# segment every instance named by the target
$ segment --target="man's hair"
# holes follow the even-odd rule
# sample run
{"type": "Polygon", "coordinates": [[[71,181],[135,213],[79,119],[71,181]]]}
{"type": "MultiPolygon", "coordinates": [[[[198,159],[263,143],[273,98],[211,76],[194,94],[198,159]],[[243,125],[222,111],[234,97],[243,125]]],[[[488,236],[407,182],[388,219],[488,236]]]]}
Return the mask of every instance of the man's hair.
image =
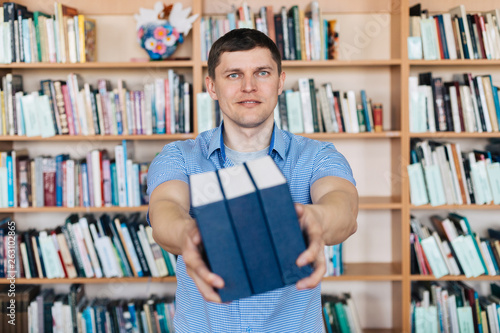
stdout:
{"type": "Polygon", "coordinates": [[[215,80],[215,69],[219,64],[221,55],[225,52],[245,51],[260,47],[268,49],[271,53],[273,60],[277,63],[278,69],[278,73],[281,73],[281,55],[275,43],[270,38],[260,31],[253,29],[242,28],[232,30],[221,37],[213,44],[209,53],[208,62],[208,73],[211,78],[215,80]]]}

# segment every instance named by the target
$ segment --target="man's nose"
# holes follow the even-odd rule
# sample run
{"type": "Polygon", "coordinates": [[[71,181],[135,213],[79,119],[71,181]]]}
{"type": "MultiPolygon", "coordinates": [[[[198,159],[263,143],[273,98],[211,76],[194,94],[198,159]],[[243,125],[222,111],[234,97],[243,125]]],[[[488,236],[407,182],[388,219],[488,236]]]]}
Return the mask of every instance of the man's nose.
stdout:
{"type": "Polygon", "coordinates": [[[256,81],[254,76],[252,75],[245,75],[242,81],[242,91],[247,92],[251,92],[256,90],[256,81]]]}

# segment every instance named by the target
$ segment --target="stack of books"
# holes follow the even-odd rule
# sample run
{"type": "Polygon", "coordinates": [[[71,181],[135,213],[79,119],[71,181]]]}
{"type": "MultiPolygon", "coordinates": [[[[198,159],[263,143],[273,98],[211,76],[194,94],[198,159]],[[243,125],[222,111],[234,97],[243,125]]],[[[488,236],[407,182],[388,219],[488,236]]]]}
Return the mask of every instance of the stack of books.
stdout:
{"type": "MultiPolygon", "coordinates": [[[[0,222],[0,245],[15,244],[16,264],[15,274],[16,278],[70,278],[153,277],[175,276],[176,260],[174,255],[165,251],[153,240],[152,229],[140,215],[136,213],[127,218],[121,214],[112,218],[105,213],[97,219],[92,215],[79,216],[75,214],[70,215],[62,226],[53,229],[20,231],[14,236],[9,236],[6,227],[11,219],[6,219],[0,222]]],[[[5,251],[0,258],[0,277],[10,276],[6,271],[14,271],[8,264],[10,256],[5,251]]]]}
{"type": "Polygon", "coordinates": [[[285,177],[271,158],[267,156],[241,165],[210,172],[202,173],[190,176],[191,205],[201,236],[211,270],[223,278],[226,286],[218,291],[222,300],[226,302],[265,292],[294,283],[312,274],[312,266],[297,267],[296,261],[300,254],[306,250],[306,246],[285,177]]]}
{"type": "Polygon", "coordinates": [[[421,10],[421,5],[417,4],[410,8],[410,36],[408,40],[408,53],[410,59],[422,59],[422,52],[424,60],[457,59],[500,59],[500,9],[495,9],[481,13],[467,14],[464,5],[452,8],[447,13],[430,15],[427,10],[421,10]]]}
{"type": "Polygon", "coordinates": [[[112,206],[133,207],[148,204],[149,200],[146,192],[149,163],[135,163],[128,157],[131,155],[130,146],[127,150],[127,144],[124,140],[121,145],[116,146],[114,150],[115,158],[110,157],[107,150],[91,150],[84,159],[73,159],[67,154],[61,154],[54,157],[44,156],[30,158],[27,150],[0,152],[0,207],[79,207],[108,207],[112,206]]]}
{"type": "MultiPolygon", "coordinates": [[[[334,90],[331,84],[327,83],[317,86],[312,78],[300,78],[296,90],[289,89],[284,91],[279,97],[274,112],[276,122],[279,127],[292,133],[346,133],[383,132],[383,106],[379,103],[374,103],[368,98],[365,90],[361,90],[358,98],[354,90],[344,91],[334,90]]],[[[220,111],[217,103],[211,99],[207,92],[197,94],[197,101],[198,131],[202,132],[216,126],[220,121],[220,111]]]]}
{"type": "Polygon", "coordinates": [[[337,20],[326,20],[322,18],[322,14],[317,1],[312,1],[306,11],[296,5],[288,9],[283,6],[275,15],[272,5],[261,7],[255,15],[246,3],[223,16],[207,16],[201,18],[201,42],[202,60],[206,61],[212,44],[220,37],[232,30],[238,28],[247,28],[256,29],[264,33],[276,43],[281,55],[282,60],[315,60],[338,59],[339,39],[337,20]]]}
{"type": "Polygon", "coordinates": [[[345,293],[341,296],[327,295],[322,295],[322,303],[323,317],[326,331],[329,333],[339,332],[344,333],[362,333],[363,331],[361,326],[358,312],[350,293],[345,293]]]}
{"type": "Polygon", "coordinates": [[[491,293],[487,296],[479,296],[479,292],[463,282],[446,282],[444,283],[420,283],[412,285],[411,322],[411,326],[412,332],[420,333],[435,332],[498,332],[500,328],[499,323],[498,309],[500,306],[500,285],[497,283],[490,283],[491,293]]]}
{"type": "Polygon", "coordinates": [[[154,83],[145,84],[143,90],[128,91],[123,80],[118,80],[117,87],[112,89],[109,81],[105,79],[98,80],[96,89],[84,82],[79,74],[70,73],[66,81],[46,79],[40,82],[40,91],[24,92],[22,75],[8,74],[1,79],[3,88],[0,92],[0,135],[18,135],[31,137],[36,136],[48,137],[56,135],[139,135],[188,133],[192,131],[192,85],[184,80],[184,76],[168,69],[168,77],[164,79],[155,79],[154,83]]]}
{"type": "Polygon", "coordinates": [[[411,164],[407,166],[410,183],[411,204],[417,205],[430,204],[434,206],[449,204],[500,204],[500,153],[493,148],[486,150],[474,150],[468,153],[462,153],[459,143],[438,142],[429,140],[412,140],[411,164]]]}
{"type": "Polygon", "coordinates": [[[54,7],[54,15],[39,11],[31,12],[23,5],[12,2],[5,2],[0,9],[0,63],[6,64],[23,62],[28,63],[81,63],[97,61],[96,54],[97,37],[95,20],[79,13],[77,9],[55,2],[54,7]]]}
{"type": "Polygon", "coordinates": [[[464,216],[451,212],[446,218],[436,215],[430,217],[433,229],[422,224],[415,218],[411,217],[411,226],[412,232],[410,237],[411,249],[411,266],[412,274],[433,275],[438,278],[448,275],[463,275],[468,278],[483,275],[495,276],[500,275],[500,230],[488,229],[488,238],[481,238],[471,229],[468,219],[464,216]]]}
{"type": "Polygon", "coordinates": [[[469,73],[455,75],[451,81],[445,82],[441,77],[433,77],[431,72],[409,77],[410,132],[440,132],[449,131],[458,133],[463,132],[498,132],[500,127],[500,101],[498,89],[493,83],[491,75],[481,75],[474,77],[469,73]]]}

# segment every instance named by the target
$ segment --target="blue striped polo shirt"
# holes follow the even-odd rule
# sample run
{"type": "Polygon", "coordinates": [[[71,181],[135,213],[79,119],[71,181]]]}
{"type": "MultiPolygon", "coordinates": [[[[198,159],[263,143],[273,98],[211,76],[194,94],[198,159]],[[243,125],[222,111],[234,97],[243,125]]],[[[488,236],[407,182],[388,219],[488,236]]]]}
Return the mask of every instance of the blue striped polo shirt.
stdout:
{"type": "MultiPolygon", "coordinates": [[[[244,332],[260,333],[275,332],[323,332],[323,325],[320,295],[320,284],[316,288],[305,290],[298,290],[292,285],[224,304],[219,304],[205,301],[193,281],[187,274],[182,256],[178,256],[177,267],[176,314],[173,322],[177,333],[190,333],[213,332],[221,333],[244,332]]],[[[275,124],[268,152],[285,176],[294,202],[304,204],[311,204],[310,187],[317,180],[326,176],[337,176],[348,180],[355,185],[351,169],[345,157],[337,151],[332,143],[313,140],[292,134],[286,131],[280,130],[275,124]]],[[[150,195],[157,186],[169,180],[179,180],[189,183],[189,175],[226,168],[235,165],[225,154],[222,126],[200,133],[196,139],[174,142],[166,145],[151,163],[148,174],[148,194],[150,195]]]]}

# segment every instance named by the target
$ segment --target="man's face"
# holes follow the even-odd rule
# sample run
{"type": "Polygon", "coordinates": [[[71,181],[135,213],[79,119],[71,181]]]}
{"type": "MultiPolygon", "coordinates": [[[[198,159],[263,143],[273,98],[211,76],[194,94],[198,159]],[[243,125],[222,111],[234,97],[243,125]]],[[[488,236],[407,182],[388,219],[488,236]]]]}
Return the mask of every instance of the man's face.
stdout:
{"type": "Polygon", "coordinates": [[[206,81],[207,89],[212,98],[219,101],[220,108],[223,114],[225,123],[230,122],[238,126],[246,128],[256,128],[267,120],[273,117],[273,111],[277,103],[278,95],[282,93],[285,76],[284,72],[279,74],[276,62],[272,59],[271,52],[267,49],[258,47],[248,51],[226,52],[221,55],[219,64],[215,69],[215,81],[207,76],[206,81]]]}

